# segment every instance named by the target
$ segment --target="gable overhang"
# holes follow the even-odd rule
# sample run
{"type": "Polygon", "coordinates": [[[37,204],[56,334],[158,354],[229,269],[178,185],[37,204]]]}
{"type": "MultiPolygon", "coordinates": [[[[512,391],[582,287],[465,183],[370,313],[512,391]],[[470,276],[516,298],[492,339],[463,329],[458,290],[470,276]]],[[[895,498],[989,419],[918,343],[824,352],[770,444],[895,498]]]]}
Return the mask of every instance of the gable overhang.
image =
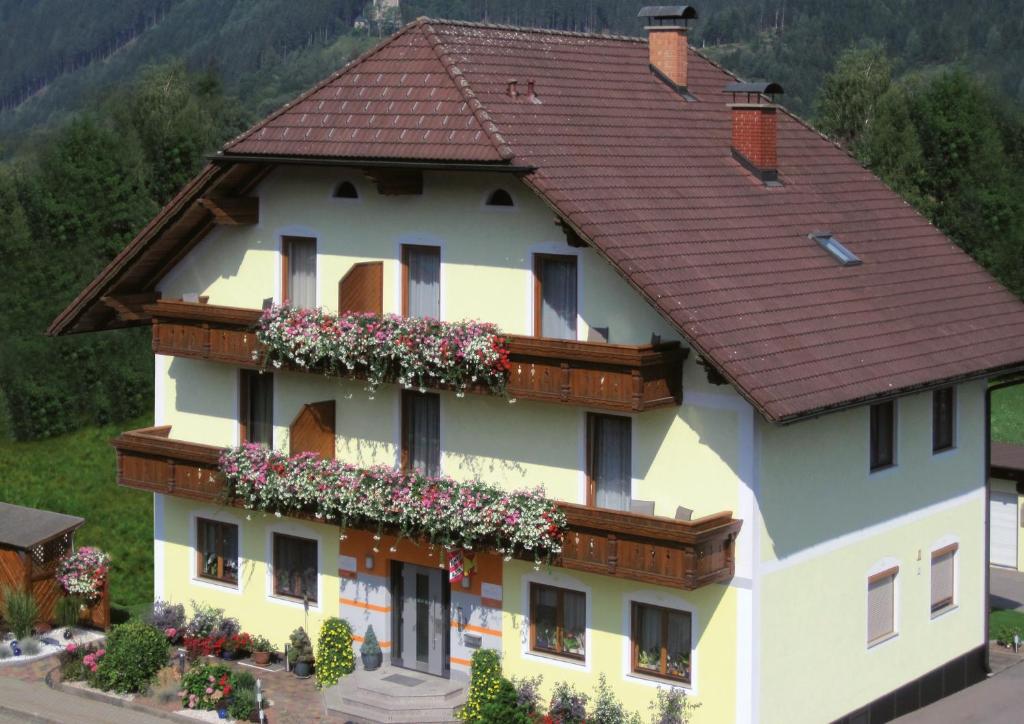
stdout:
{"type": "Polygon", "coordinates": [[[356,158],[345,158],[314,156],[280,155],[254,155],[221,153],[207,157],[210,163],[218,165],[237,163],[268,163],[278,166],[292,165],[361,168],[396,168],[427,171],[458,171],[527,174],[536,170],[536,166],[506,163],[451,161],[408,160],[389,158],[360,157],[356,158]]]}

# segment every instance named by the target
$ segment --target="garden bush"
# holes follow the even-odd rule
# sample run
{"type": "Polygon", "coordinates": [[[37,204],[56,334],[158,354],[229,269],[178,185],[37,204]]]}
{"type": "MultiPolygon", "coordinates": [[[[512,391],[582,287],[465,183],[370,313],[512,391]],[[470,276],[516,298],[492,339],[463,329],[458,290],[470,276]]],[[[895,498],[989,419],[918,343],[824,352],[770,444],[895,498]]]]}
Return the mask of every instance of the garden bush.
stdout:
{"type": "Polygon", "coordinates": [[[673,687],[669,688],[658,688],[656,699],[649,704],[652,712],[652,724],[688,724],[695,709],[699,708],[701,704],[694,704],[688,700],[685,692],[681,689],[673,687]]]}
{"type": "Polygon", "coordinates": [[[543,679],[542,675],[538,675],[533,677],[521,677],[512,676],[511,681],[516,690],[517,696],[517,703],[531,714],[536,716],[540,713],[541,705],[541,694],[540,690],[543,679]]]}
{"type": "Polygon", "coordinates": [[[570,684],[566,682],[560,682],[555,685],[549,706],[548,715],[554,724],[581,724],[585,721],[587,704],[589,697],[585,694],[577,690],[570,684]]]}
{"type": "Polygon", "coordinates": [[[158,672],[168,661],[169,646],[163,633],[141,622],[132,621],[115,627],[107,638],[106,653],[100,662],[96,674],[96,685],[103,690],[112,690],[118,693],[136,693],[144,691],[150,684],[158,672]]]}
{"type": "Polygon", "coordinates": [[[178,640],[184,633],[186,618],[185,608],[183,604],[178,604],[157,600],[143,618],[145,622],[164,634],[172,643],[178,640]]]}
{"type": "Polygon", "coordinates": [[[31,635],[33,627],[39,615],[39,609],[35,597],[29,592],[9,587],[3,587],[3,601],[0,605],[0,614],[17,639],[20,640],[31,635]]]}
{"type": "Polygon", "coordinates": [[[347,621],[336,617],[331,617],[324,622],[318,640],[315,663],[317,686],[322,689],[332,686],[338,682],[342,676],[350,674],[354,669],[354,653],[351,627],[347,621]]]}
{"type": "Polygon", "coordinates": [[[500,678],[497,690],[487,702],[482,706],[478,722],[482,724],[532,724],[533,718],[528,709],[519,704],[516,688],[508,679],[500,678]]]}
{"type": "Polygon", "coordinates": [[[234,686],[232,682],[231,669],[223,664],[200,664],[190,668],[182,678],[181,686],[182,702],[182,707],[187,709],[210,710],[216,709],[224,698],[231,696],[234,686]]]}
{"type": "Polygon", "coordinates": [[[185,627],[184,635],[188,637],[201,638],[209,636],[215,629],[219,629],[224,619],[224,610],[205,603],[197,602],[193,600],[191,606],[193,612],[185,627]]]}
{"type": "Polygon", "coordinates": [[[619,700],[612,689],[608,684],[604,673],[599,675],[592,707],[586,719],[587,724],[641,724],[641,716],[636,712],[629,712],[619,700]]]}
{"type": "Polygon", "coordinates": [[[483,708],[493,700],[496,695],[502,679],[500,658],[496,651],[489,649],[477,649],[472,656],[469,694],[466,703],[458,714],[459,718],[469,722],[483,722],[482,715],[483,708]]]}
{"type": "Polygon", "coordinates": [[[62,681],[87,681],[92,682],[98,666],[97,662],[103,658],[105,650],[100,648],[95,644],[82,645],[70,642],[59,655],[59,662],[62,681]]]}
{"type": "Polygon", "coordinates": [[[242,682],[240,674],[236,674],[234,678],[234,688],[228,710],[229,717],[238,721],[247,721],[251,715],[257,708],[257,697],[255,681],[250,684],[242,682]]]}

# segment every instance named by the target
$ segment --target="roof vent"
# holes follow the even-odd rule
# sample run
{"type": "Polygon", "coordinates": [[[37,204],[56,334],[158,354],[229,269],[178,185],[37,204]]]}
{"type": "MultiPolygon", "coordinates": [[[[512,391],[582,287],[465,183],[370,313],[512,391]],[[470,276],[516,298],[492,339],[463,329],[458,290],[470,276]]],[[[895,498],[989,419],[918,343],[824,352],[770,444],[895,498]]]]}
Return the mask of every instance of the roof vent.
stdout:
{"type": "Polygon", "coordinates": [[[689,20],[697,18],[697,12],[693,7],[686,5],[646,6],[639,11],[638,16],[646,19],[649,49],[649,66],[658,77],[672,88],[688,99],[692,99],[687,92],[688,72],[688,48],[687,37],[689,20]]]}
{"type": "Polygon", "coordinates": [[[779,186],[777,148],[777,118],[774,97],[784,91],[778,83],[762,82],[738,82],[727,85],[723,90],[732,94],[732,102],[728,105],[732,111],[732,156],[767,186],[779,186]]]}
{"type": "Polygon", "coordinates": [[[817,231],[812,233],[808,236],[815,241],[843,266],[849,266],[858,265],[862,263],[861,259],[838,240],[831,232],[825,231],[817,231]]]}

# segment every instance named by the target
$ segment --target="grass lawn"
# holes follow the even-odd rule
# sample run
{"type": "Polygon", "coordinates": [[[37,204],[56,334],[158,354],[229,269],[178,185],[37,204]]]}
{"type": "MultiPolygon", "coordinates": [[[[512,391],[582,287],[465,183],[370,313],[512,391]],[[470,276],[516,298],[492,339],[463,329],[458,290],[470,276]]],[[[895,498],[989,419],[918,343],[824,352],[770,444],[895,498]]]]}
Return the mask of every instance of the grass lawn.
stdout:
{"type": "Polygon", "coordinates": [[[0,440],[0,501],[77,515],[87,520],[76,536],[76,545],[96,545],[110,553],[112,560],[110,583],[112,604],[134,610],[141,604],[153,600],[152,494],[122,487],[115,483],[115,454],[108,441],[121,431],[146,426],[149,421],[142,419],[98,428],[91,427],[60,437],[28,442],[0,440]]]}
{"type": "Polygon", "coordinates": [[[1012,642],[1014,632],[1018,632],[1024,641],[1024,612],[1013,610],[993,610],[990,614],[990,637],[1005,644],[1012,642]]]}
{"type": "Polygon", "coordinates": [[[991,413],[992,435],[993,440],[1003,442],[1024,443],[1024,385],[1020,385],[992,392],[992,408],[991,413]]]}

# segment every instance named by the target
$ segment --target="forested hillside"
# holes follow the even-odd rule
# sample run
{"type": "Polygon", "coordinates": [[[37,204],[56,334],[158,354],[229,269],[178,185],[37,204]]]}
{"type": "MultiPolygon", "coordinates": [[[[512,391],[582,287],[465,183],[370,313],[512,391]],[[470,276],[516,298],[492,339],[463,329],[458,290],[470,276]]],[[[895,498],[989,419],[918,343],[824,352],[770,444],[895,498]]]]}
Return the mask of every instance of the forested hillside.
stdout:
{"type": "MultiPolygon", "coordinates": [[[[47,324],[224,140],[349,60],[389,29],[365,0],[106,0],[101,7],[72,0],[0,0],[0,99],[0,158],[0,253],[0,433],[28,439],[139,416],[151,407],[151,359],[144,332],[132,331],[54,339],[42,336],[47,324]]],[[[700,0],[692,43],[741,76],[775,79],[785,86],[784,105],[809,118],[883,178],[1018,294],[1024,294],[1024,82],[1024,4],[1018,0],[980,0],[970,3],[921,0],[700,0]]],[[[402,0],[402,20],[424,15],[577,30],[642,34],[638,0],[402,0]]]]}

